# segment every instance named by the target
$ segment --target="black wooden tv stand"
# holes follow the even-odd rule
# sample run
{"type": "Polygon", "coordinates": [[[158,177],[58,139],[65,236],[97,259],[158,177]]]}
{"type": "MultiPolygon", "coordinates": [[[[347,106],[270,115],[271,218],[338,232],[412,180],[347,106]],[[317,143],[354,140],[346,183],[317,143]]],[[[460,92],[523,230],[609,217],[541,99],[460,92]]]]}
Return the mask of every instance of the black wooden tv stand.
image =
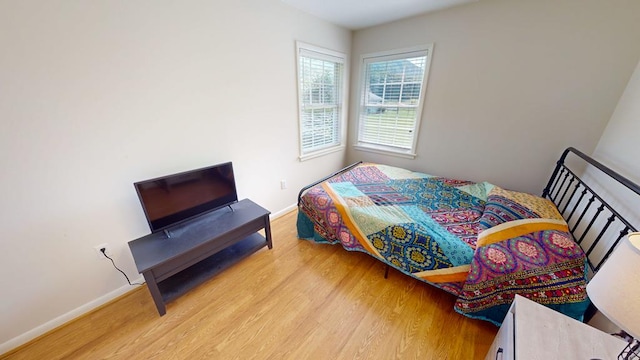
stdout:
{"type": "Polygon", "coordinates": [[[165,304],[186,292],[242,259],[265,246],[271,249],[272,245],[269,217],[270,212],[248,199],[244,199],[232,205],[232,209],[224,208],[206,214],[170,230],[170,238],[160,231],[129,242],[129,246],[138,270],[144,277],[160,316],[166,313],[165,304]],[[265,229],[265,237],[258,233],[260,229],[265,229]]]}

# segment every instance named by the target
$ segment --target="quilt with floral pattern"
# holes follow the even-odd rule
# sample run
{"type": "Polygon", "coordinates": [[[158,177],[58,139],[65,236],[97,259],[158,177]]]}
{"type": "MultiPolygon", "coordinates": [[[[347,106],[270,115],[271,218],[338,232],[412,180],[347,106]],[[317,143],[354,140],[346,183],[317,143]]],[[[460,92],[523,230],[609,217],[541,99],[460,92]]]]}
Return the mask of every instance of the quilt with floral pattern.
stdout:
{"type": "Polygon", "coordinates": [[[297,227],[299,237],[323,243],[340,244],[347,250],[364,252],[408,275],[442,289],[456,296],[455,310],[464,315],[501,324],[516,293],[577,319],[581,318],[588,305],[586,290],[586,262],[584,252],[573,240],[566,223],[550,201],[533,195],[505,190],[488,183],[477,183],[434,176],[385,165],[365,163],[334,177],[308,190],[302,197],[299,206],[297,227]]]}

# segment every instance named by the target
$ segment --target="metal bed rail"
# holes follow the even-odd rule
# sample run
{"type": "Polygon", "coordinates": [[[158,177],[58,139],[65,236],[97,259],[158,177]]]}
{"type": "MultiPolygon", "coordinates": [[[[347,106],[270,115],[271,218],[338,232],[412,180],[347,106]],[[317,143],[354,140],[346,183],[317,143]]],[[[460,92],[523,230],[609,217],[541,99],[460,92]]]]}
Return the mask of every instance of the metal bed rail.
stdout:
{"type": "Polygon", "coordinates": [[[576,241],[585,251],[590,269],[593,273],[597,272],[602,265],[623,237],[637,229],[596,192],[593,187],[586,184],[583,176],[579,176],[566,164],[567,156],[573,154],[583,160],[587,166],[583,174],[594,168],[600,171],[597,176],[604,175],[627,188],[640,197],[640,186],[589,156],[570,146],[564,151],[557,164],[550,179],[543,191],[542,197],[546,197],[554,203],[558,210],[569,225],[570,230],[576,241]],[[601,240],[615,237],[614,242],[601,240]]]}
{"type": "Polygon", "coordinates": [[[314,186],[319,184],[333,177],[343,173],[361,164],[362,164],[362,160],[347,166],[336,172],[323,178],[312,183],[306,186],[301,189],[298,195],[297,201],[297,205],[300,206],[302,196],[306,191],[314,186]]]}

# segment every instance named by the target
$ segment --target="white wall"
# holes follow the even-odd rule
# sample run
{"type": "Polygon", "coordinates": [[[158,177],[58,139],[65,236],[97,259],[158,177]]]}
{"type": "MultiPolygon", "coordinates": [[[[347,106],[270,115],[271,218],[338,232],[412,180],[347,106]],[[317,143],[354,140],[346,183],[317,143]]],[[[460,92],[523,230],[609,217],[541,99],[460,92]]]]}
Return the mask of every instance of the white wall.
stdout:
{"type": "Polygon", "coordinates": [[[611,167],[627,176],[634,181],[640,183],[640,147],[635,135],[640,134],[640,63],[639,61],[632,76],[594,152],[594,156],[597,156],[611,167]]]}
{"type": "Polygon", "coordinates": [[[0,2],[0,164],[0,228],[3,234],[0,243],[0,354],[128,289],[123,277],[107,261],[97,259],[93,246],[108,242],[118,263],[132,278],[138,276],[126,242],[149,232],[132,184],[137,180],[233,160],[240,198],[248,197],[276,213],[295,203],[298,188],[344,165],[344,152],[300,163],[298,159],[298,135],[295,66],[295,39],[349,53],[352,33],[297,11],[276,0],[203,1],[125,0],[72,1],[64,0],[8,0],[0,2]],[[287,179],[289,189],[280,191],[280,179],[287,179]]]}
{"type": "MultiPolygon", "coordinates": [[[[640,134],[640,62],[639,62],[598,144],[592,155],[611,168],[635,183],[640,185],[640,146],[635,138],[636,134],[640,134]]],[[[640,231],[640,198],[619,185],[604,183],[600,185],[613,196],[617,206],[621,208],[622,215],[628,218],[636,228],[640,231]]]]}
{"type": "MultiPolygon", "coordinates": [[[[435,43],[417,151],[418,157],[414,160],[384,156],[350,149],[347,155],[349,161],[362,160],[384,162],[434,174],[479,181],[487,180],[504,187],[540,194],[563,148],[574,146],[587,153],[593,151],[640,56],[640,2],[625,0],[484,0],[471,4],[355,32],[352,51],[353,77],[351,99],[358,99],[359,60],[362,54],[429,43],[435,43]]],[[[350,143],[354,144],[356,120],[350,122],[350,143]]],[[[350,112],[352,120],[356,119],[358,103],[352,102],[350,112]]]]}
{"type": "MultiPolygon", "coordinates": [[[[635,183],[640,185],[640,149],[633,137],[640,132],[640,62],[639,62],[621,97],[613,114],[593,154],[594,157],[612,169],[635,183]]],[[[590,177],[590,186],[600,193],[606,194],[606,199],[615,207],[617,211],[640,231],[640,198],[624,187],[600,175],[598,171],[589,168],[586,175],[590,177]]],[[[619,328],[598,312],[590,322],[591,325],[609,333],[619,332],[619,328]]]]}

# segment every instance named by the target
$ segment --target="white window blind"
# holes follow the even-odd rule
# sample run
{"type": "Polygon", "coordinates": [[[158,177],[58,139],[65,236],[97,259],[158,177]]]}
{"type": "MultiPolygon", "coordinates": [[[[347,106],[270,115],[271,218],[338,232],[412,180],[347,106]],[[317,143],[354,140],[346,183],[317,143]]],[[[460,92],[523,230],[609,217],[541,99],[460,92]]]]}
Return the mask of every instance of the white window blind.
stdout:
{"type": "Polygon", "coordinates": [[[360,113],[358,131],[358,146],[363,147],[372,147],[378,150],[411,154],[415,152],[415,148],[426,82],[430,61],[432,45],[419,50],[407,51],[400,51],[393,53],[365,55],[363,59],[363,75],[360,113]]]}
{"type": "Polygon", "coordinates": [[[333,147],[342,145],[342,130],[345,56],[342,54],[304,44],[298,43],[298,79],[301,157],[333,147]]]}

